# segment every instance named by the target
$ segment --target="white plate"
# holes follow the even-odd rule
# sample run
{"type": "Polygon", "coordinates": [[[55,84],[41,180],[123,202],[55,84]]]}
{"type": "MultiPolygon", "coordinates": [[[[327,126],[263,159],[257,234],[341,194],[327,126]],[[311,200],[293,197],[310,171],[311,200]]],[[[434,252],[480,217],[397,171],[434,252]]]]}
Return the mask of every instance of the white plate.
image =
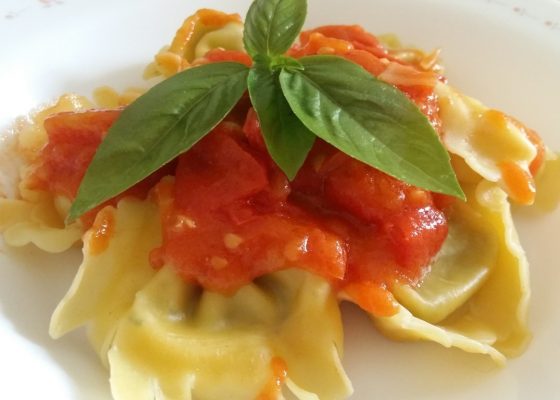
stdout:
{"type": "MultiPolygon", "coordinates": [[[[493,107],[505,110],[538,130],[553,149],[560,149],[560,101],[560,2],[520,0],[376,0],[311,0],[307,27],[323,23],[359,23],[375,33],[396,32],[405,42],[425,48],[442,47],[448,76],[453,84],[493,107]]],[[[65,92],[71,91],[89,95],[96,86],[108,84],[120,89],[139,83],[142,69],[156,51],[171,38],[184,17],[201,6],[244,13],[249,1],[122,0],[118,2],[107,0],[1,0],[0,10],[0,126],[6,126],[15,117],[65,92]]],[[[527,399],[531,398],[560,399],[560,385],[557,374],[560,357],[560,310],[557,297],[560,274],[556,248],[560,215],[559,211],[547,216],[521,215],[518,219],[522,240],[531,262],[533,296],[530,319],[534,339],[528,351],[521,357],[511,361],[505,369],[496,369],[487,359],[428,344],[393,343],[377,334],[365,316],[354,308],[345,306],[346,347],[345,364],[356,389],[354,399],[527,399]]],[[[47,333],[50,314],[70,284],[80,255],[46,256],[30,247],[15,251],[0,250],[0,392],[3,399],[51,398],[84,400],[109,398],[107,377],[80,332],[52,342],[47,333]]]]}

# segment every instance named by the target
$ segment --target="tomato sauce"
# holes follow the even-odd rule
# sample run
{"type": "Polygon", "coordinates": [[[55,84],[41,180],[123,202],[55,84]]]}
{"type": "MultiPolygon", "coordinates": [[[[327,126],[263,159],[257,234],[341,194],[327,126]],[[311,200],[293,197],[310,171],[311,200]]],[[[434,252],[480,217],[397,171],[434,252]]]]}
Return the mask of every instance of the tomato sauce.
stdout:
{"type": "Polygon", "coordinates": [[[115,226],[114,215],[110,208],[105,208],[98,212],[97,216],[91,230],[91,236],[89,242],[89,250],[90,254],[95,255],[101,254],[103,252],[108,248],[110,241],[114,234],[115,226]]]}
{"type": "MultiPolygon", "coordinates": [[[[73,200],[76,196],[80,184],[90,163],[93,158],[98,147],[113,123],[119,116],[122,110],[94,110],[82,112],[63,112],[54,115],[45,120],[44,126],[48,136],[48,142],[42,150],[38,162],[26,182],[27,187],[34,190],[41,190],[73,200]]],[[[81,219],[86,227],[91,226],[97,213],[109,204],[115,205],[122,197],[133,196],[144,200],[153,186],[164,176],[173,171],[175,165],[171,163],[157,171],[115,198],[102,204],[84,215],[81,219]]]]}
{"type": "MultiPolygon", "coordinates": [[[[392,57],[374,35],[367,32],[358,25],[333,25],[320,27],[312,30],[301,32],[300,37],[300,42],[292,47],[287,53],[293,57],[299,58],[305,56],[321,54],[341,56],[360,65],[374,76],[379,76],[385,71],[390,63],[402,63],[392,57]]],[[[439,110],[437,99],[433,86],[426,86],[423,82],[416,84],[398,85],[396,86],[413,101],[428,118],[438,133],[441,129],[441,121],[438,114],[439,110]]],[[[434,75],[434,80],[444,78],[434,75]]]]}
{"type": "Polygon", "coordinates": [[[43,149],[41,155],[41,163],[35,171],[29,185],[33,188],[38,188],[70,198],[74,198],[86,170],[103,138],[110,127],[120,114],[120,110],[109,110],[105,111],[89,111],[81,113],[74,113],[70,112],[57,114],[46,119],[44,125],[48,135],[48,143],[43,149]]]}
{"type": "MultiPolygon", "coordinates": [[[[293,183],[288,181],[265,153],[253,130],[259,123],[254,121],[244,125],[250,130],[244,132],[235,124],[221,124],[188,152],[180,156],[174,181],[166,181],[157,186],[156,195],[163,219],[164,237],[162,246],[152,252],[151,261],[156,266],[171,264],[184,279],[223,293],[232,293],[258,276],[289,267],[303,268],[322,276],[365,308],[379,315],[389,315],[395,310],[388,288],[397,281],[417,282],[448,233],[445,215],[435,204],[431,193],[404,183],[349,157],[319,139],[293,183]]],[[[255,118],[251,111],[248,118],[255,118]]]]}
{"type": "MultiPolygon", "coordinates": [[[[161,246],[151,251],[150,260],[155,268],[170,264],[184,280],[200,284],[207,289],[229,294],[261,275],[289,267],[306,269],[327,279],[341,294],[375,315],[390,316],[397,310],[389,288],[397,282],[419,282],[447,235],[447,223],[444,210],[450,203],[449,199],[399,181],[344,154],[328,144],[318,139],[295,179],[290,183],[267,153],[256,114],[245,96],[226,119],[187,152],[140,183],[91,212],[86,219],[90,224],[96,212],[127,194],[144,198],[151,189],[161,212],[163,239],[161,246]]],[[[45,122],[50,143],[43,149],[38,167],[30,180],[30,186],[73,199],[86,169],[110,126],[119,115],[120,110],[57,114],[45,122]]],[[[289,53],[298,56],[320,53],[338,53],[362,65],[373,74],[381,73],[387,60],[393,62],[374,37],[355,27],[327,27],[302,34],[302,44],[294,47],[289,53]]],[[[432,87],[409,86],[403,89],[437,127],[437,101],[432,87]]],[[[102,251],[113,224],[108,221],[96,227],[95,252],[102,251]]],[[[248,64],[249,60],[234,52],[214,51],[205,60],[209,62],[230,59],[248,64]]]]}
{"type": "Polygon", "coordinates": [[[278,357],[273,357],[271,360],[272,378],[265,386],[261,393],[258,395],[257,400],[274,400],[282,397],[282,387],[286,380],[288,376],[287,366],[285,361],[278,357]]]}

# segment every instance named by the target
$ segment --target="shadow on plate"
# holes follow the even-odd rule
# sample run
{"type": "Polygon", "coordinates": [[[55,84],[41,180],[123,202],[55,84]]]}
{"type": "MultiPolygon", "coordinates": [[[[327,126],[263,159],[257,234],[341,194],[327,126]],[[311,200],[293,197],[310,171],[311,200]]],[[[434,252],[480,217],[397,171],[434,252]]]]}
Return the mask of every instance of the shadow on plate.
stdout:
{"type": "MultiPolygon", "coordinates": [[[[71,383],[72,399],[87,400],[110,398],[108,380],[108,375],[90,347],[83,329],[72,333],[56,341],[51,338],[48,333],[50,317],[56,306],[69,287],[81,259],[81,253],[76,249],[61,255],[47,254],[31,246],[16,249],[6,248],[2,245],[0,252],[0,317],[8,321],[21,336],[45,350],[52,359],[64,372],[71,383]]],[[[49,393],[43,393],[48,397],[49,393]]]]}
{"type": "Polygon", "coordinates": [[[376,331],[369,317],[357,307],[349,303],[344,303],[342,307],[345,337],[345,350],[343,362],[350,378],[354,384],[355,392],[353,399],[367,399],[371,398],[409,400],[466,399],[478,398],[477,394],[484,393],[485,398],[515,398],[515,385],[507,368],[501,370],[486,356],[469,354],[456,349],[447,349],[437,344],[424,342],[400,342],[389,340],[376,331]]]}

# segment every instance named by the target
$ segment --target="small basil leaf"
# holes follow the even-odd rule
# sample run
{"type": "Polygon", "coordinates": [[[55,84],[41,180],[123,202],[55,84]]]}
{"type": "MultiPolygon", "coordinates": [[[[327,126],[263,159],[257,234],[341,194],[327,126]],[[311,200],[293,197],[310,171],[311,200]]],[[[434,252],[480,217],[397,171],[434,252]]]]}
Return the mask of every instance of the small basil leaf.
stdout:
{"type": "Polygon", "coordinates": [[[298,60],[289,56],[285,56],[281,55],[282,56],[277,56],[270,61],[268,65],[270,65],[272,69],[278,70],[282,68],[299,70],[303,70],[304,68],[298,60]]]}
{"type": "Polygon", "coordinates": [[[299,59],[305,70],[281,70],[280,79],[283,92],[293,111],[312,132],[347,154],[400,180],[433,191],[447,194],[465,199],[450,163],[448,154],[428,120],[412,102],[398,89],[375,78],[357,64],[335,56],[312,56],[299,59]]]}
{"type": "Polygon", "coordinates": [[[244,35],[243,39],[246,50],[253,57],[259,54],[274,56],[282,54],[287,51],[298,35],[304,23],[307,11],[307,0],[255,0],[251,5],[248,11],[245,21],[244,35]]]}
{"type": "Polygon", "coordinates": [[[82,181],[68,217],[69,221],[129,188],[192,146],[219,123],[235,105],[246,89],[248,68],[240,63],[225,62],[204,65],[183,71],[155,86],[126,108],[110,129],[98,149],[82,181]]]}
{"type": "Polygon", "coordinates": [[[304,162],[315,140],[315,135],[307,129],[292,111],[282,92],[279,81],[279,72],[271,70],[265,66],[257,64],[249,71],[248,85],[251,101],[258,115],[261,129],[267,149],[272,158],[289,179],[293,179],[304,162]]]}

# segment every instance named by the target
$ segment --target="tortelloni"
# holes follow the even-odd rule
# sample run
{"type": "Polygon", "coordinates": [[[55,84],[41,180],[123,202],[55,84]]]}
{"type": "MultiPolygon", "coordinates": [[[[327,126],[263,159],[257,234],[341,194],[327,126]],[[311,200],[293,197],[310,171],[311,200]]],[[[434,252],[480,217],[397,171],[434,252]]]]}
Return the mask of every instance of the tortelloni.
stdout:
{"type": "Polygon", "coordinates": [[[72,245],[80,240],[82,233],[82,229],[79,222],[65,226],[58,210],[57,204],[63,203],[63,198],[54,198],[46,193],[29,191],[22,191],[23,195],[21,199],[0,199],[0,208],[2,212],[0,216],[0,229],[7,244],[13,247],[21,247],[31,243],[44,251],[52,253],[59,253],[68,250],[72,245]]]}
{"type": "Polygon", "coordinates": [[[425,279],[418,287],[403,286],[395,287],[393,292],[400,305],[398,313],[392,317],[375,319],[377,326],[389,336],[404,339],[423,339],[437,342],[447,347],[457,347],[469,352],[487,354],[500,364],[505,363],[505,356],[517,356],[525,347],[530,337],[526,324],[526,315],[530,290],[527,261],[514,228],[506,193],[495,184],[484,181],[479,184],[469,186],[466,191],[469,200],[466,204],[457,206],[451,218],[449,235],[425,279]]]}
{"type": "Polygon", "coordinates": [[[110,368],[113,395],[117,399],[251,399],[270,391],[271,398],[281,398],[279,383],[285,379],[287,388],[299,399],[341,399],[351,394],[351,386],[341,364],[342,340],[342,327],[336,298],[329,284],[309,273],[299,270],[288,270],[265,276],[244,287],[231,297],[204,291],[197,286],[185,282],[168,266],[156,272],[148,263],[148,252],[160,239],[159,219],[154,205],[149,202],[125,199],[120,202],[117,209],[108,206],[96,218],[113,218],[116,227],[102,252],[94,251],[100,238],[95,226],[84,237],[84,260],[71,288],[54,313],[51,325],[51,335],[57,337],[82,324],[89,324],[91,341],[110,368]]]}
{"type": "Polygon", "coordinates": [[[443,141],[447,149],[452,155],[452,160],[460,181],[477,182],[482,179],[497,183],[517,203],[528,205],[535,203],[535,179],[537,186],[543,175],[547,175],[548,184],[540,185],[539,192],[547,192],[544,208],[551,209],[558,200],[559,187],[556,178],[560,177],[558,165],[558,156],[547,149],[537,134],[515,119],[501,112],[487,107],[477,100],[463,94],[446,84],[438,83],[435,90],[438,96],[439,113],[442,123],[443,141]],[[547,191],[546,186],[550,187],[547,191]]]}
{"type": "MultiPolygon", "coordinates": [[[[23,179],[16,191],[19,195],[4,198],[0,198],[0,230],[6,243],[13,247],[20,247],[31,243],[44,251],[52,253],[59,253],[69,249],[72,245],[80,240],[82,233],[81,225],[77,223],[65,225],[63,220],[70,205],[70,201],[60,196],[54,196],[48,192],[26,188],[26,180],[23,179]]],[[[83,97],[74,95],[62,95],[56,103],[37,112],[29,118],[20,118],[14,126],[14,130],[17,134],[16,152],[19,157],[23,158],[22,167],[19,174],[24,178],[29,174],[28,165],[36,158],[39,151],[47,141],[47,134],[42,124],[47,117],[55,113],[71,111],[82,111],[92,107],[92,103],[83,97]]],[[[10,154],[11,159],[16,157],[10,154]]]]}
{"type": "Polygon", "coordinates": [[[155,61],[145,69],[145,77],[163,76],[168,77],[187,68],[194,62],[200,59],[210,51],[215,49],[243,51],[243,24],[239,15],[235,14],[227,14],[219,11],[207,9],[202,9],[186,19],[178,30],[171,44],[160,51],[155,57],[155,61]]]}
{"type": "Polygon", "coordinates": [[[498,163],[504,159],[504,154],[523,169],[528,171],[531,161],[536,157],[536,150],[525,133],[502,113],[488,108],[478,101],[463,94],[445,84],[439,83],[436,88],[439,97],[440,113],[442,120],[444,132],[444,141],[449,151],[462,157],[471,168],[485,179],[492,182],[498,182],[502,175],[498,163]]]}
{"type": "Polygon", "coordinates": [[[513,224],[508,197],[519,203],[531,204],[534,200],[543,210],[551,210],[558,205],[560,174],[558,157],[543,146],[531,131],[514,119],[494,110],[442,83],[437,86],[444,142],[452,155],[455,169],[468,198],[467,205],[457,205],[450,221],[449,236],[426,277],[418,287],[398,286],[392,291],[400,304],[399,313],[389,318],[376,318],[376,324],[389,336],[406,339],[423,339],[437,342],[447,347],[454,346],[470,352],[487,354],[502,365],[506,357],[519,355],[525,347],[530,337],[526,324],[526,315],[530,291],[529,284],[528,264],[513,224]],[[506,176],[512,169],[528,187],[512,185],[506,176]],[[535,182],[538,189],[536,199],[532,196],[535,182]],[[508,158],[507,164],[503,161],[505,153],[508,158]]]}
{"type": "Polygon", "coordinates": [[[386,318],[375,318],[376,325],[389,336],[400,339],[435,341],[447,347],[457,347],[468,352],[486,354],[500,364],[505,363],[506,357],[520,355],[530,339],[526,318],[530,290],[528,264],[513,224],[509,200],[524,204],[536,203],[542,210],[551,210],[558,205],[560,174],[558,156],[550,152],[530,130],[512,118],[494,110],[442,83],[436,85],[439,101],[443,141],[451,154],[455,170],[468,198],[467,204],[457,204],[451,216],[448,237],[425,278],[417,287],[398,285],[392,289],[399,306],[397,314],[386,318]],[[512,182],[507,175],[513,171],[517,178],[512,182]],[[535,199],[535,183],[539,191],[535,199]],[[502,161],[507,153],[507,162],[502,161]]]}

